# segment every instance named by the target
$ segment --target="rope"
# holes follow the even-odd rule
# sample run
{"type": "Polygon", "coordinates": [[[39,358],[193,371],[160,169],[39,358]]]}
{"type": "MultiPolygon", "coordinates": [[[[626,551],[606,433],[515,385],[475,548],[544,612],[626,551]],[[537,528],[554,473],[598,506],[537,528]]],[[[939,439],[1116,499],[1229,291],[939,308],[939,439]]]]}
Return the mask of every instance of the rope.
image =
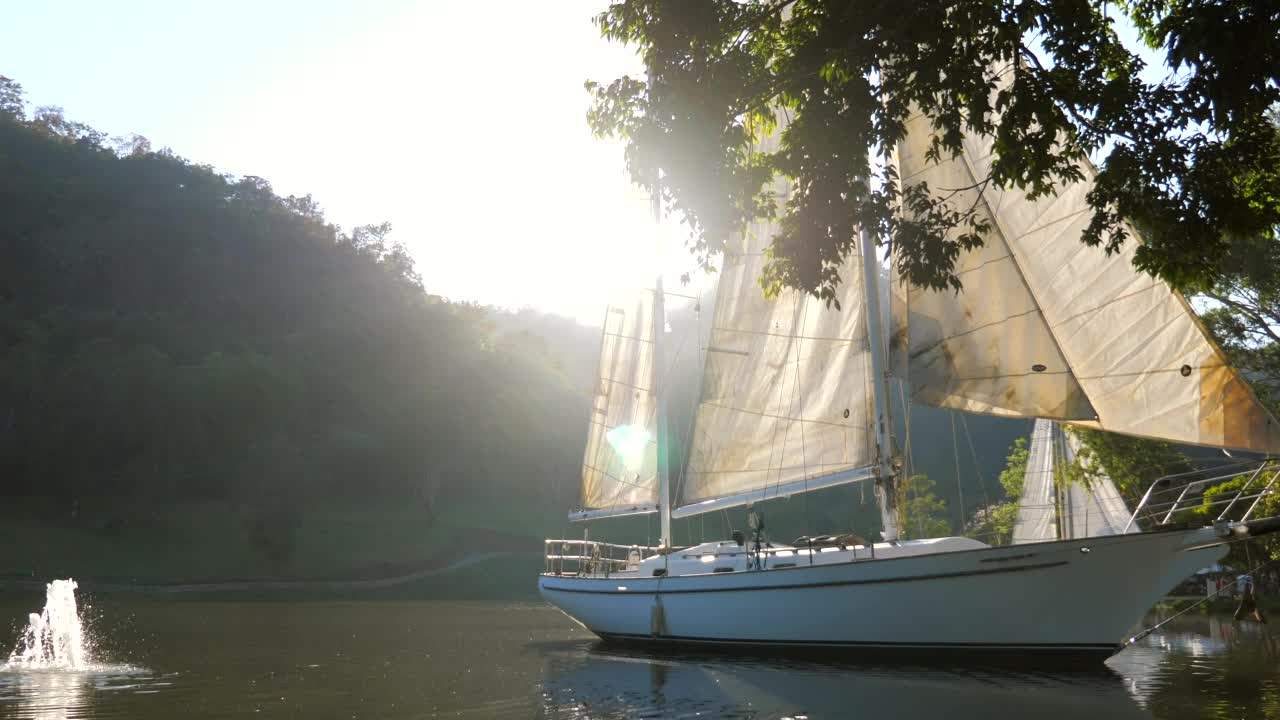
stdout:
{"type": "MultiPolygon", "coordinates": [[[[1138,633],[1122,644],[1121,649],[1125,648],[1143,639],[1161,627],[1186,613],[1215,598],[1229,587],[1235,584],[1234,582],[1223,586],[1211,594],[1160,622],[1138,633]]],[[[1272,559],[1259,564],[1243,575],[1253,581],[1253,575],[1260,570],[1276,562],[1280,559],[1272,559]]],[[[1246,544],[1246,553],[1249,548],[1246,544]]]]}

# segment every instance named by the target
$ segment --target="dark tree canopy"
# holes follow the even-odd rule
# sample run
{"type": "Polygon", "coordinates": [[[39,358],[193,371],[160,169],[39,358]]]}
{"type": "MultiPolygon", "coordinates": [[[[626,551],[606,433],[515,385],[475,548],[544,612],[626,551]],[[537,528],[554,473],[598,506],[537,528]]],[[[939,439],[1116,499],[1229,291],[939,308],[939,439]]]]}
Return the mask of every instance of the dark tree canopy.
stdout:
{"type": "Polygon", "coordinates": [[[910,112],[924,112],[935,124],[931,153],[946,158],[959,152],[965,132],[993,138],[996,155],[989,182],[1040,196],[1081,176],[1077,158],[1105,151],[1089,201],[1096,212],[1081,241],[1113,250],[1129,241],[1121,218],[1141,227],[1145,236],[1134,263],[1186,289],[1204,289],[1258,239],[1273,240],[1280,217],[1280,140],[1267,114],[1280,97],[1280,13],[1263,1],[1143,0],[1129,2],[998,0],[864,0],[623,0],[596,18],[605,38],[636,46],[649,71],[647,79],[620,78],[606,84],[587,83],[595,97],[589,120],[595,133],[625,138],[627,163],[635,181],[654,192],[689,224],[692,250],[705,263],[720,250],[727,235],[752,219],[776,214],[781,224],[763,282],[768,291],[792,286],[830,299],[840,266],[862,222],[893,243],[902,275],[919,286],[960,288],[952,266],[961,251],[980,243],[985,221],[970,209],[949,204],[946,191],[917,186],[904,194],[889,160],[910,112]],[[1164,62],[1159,81],[1147,81],[1142,58],[1117,35],[1117,22],[1128,22],[1164,62]],[[795,190],[783,208],[766,193],[771,176],[789,177],[795,190]],[[775,126],[775,112],[789,120],[775,152],[754,143],[775,126]],[[997,67],[1012,73],[1011,81],[995,94],[997,67]]]}
{"type": "MultiPolygon", "coordinates": [[[[597,335],[565,318],[498,312],[428,295],[405,246],[391,237],[389,223],[344,230],[328,222],[311,195],[281,197],[260,177],[232,177],[186,161],[136,135],[113,139],[49,106],[28,111],[19,84],[0,76],[0,364],[0,504],[58,526],[100,528],[106,537],[146,532],[147,517],[163,516],[182,503],[224,503],[243,516],[252,543],[285,567],[294,526],[305,513],[328,506],[413,507],[423,531],[460,502],[504,496],[523,510],[561,513],[573,501],[588,405],[586,372],[564,361],[596,351],[597,335]]],[[[242,529],[218,525],[226,543],[235,545],[242,529]]]]}

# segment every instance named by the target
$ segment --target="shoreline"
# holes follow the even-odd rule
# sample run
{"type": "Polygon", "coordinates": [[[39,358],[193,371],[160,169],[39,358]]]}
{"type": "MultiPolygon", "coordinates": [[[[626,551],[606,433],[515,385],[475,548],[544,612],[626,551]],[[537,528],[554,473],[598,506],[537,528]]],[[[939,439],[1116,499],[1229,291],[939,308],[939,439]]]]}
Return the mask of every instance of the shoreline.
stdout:
{"type": "MultiPolygon", "coordinates": [[[[381,577],[288,580],[282,579],[256,579],[224,580],[190,583],[133,583],[110,579],[74,578],[81,592],[94,593],[127,593],[176,596],[217,593],[266,592],[337,592],[375,590],[396,587],[436,576],[448,574],[492,560],[508,558],[540,558],[542,553],[531,551],[490,551],[467,555],[442,565],[433,564],[405,573],[381,577]]],[[[41,590],[51,578],[43,580],[0,577],[0,589],[41,590]]]]}

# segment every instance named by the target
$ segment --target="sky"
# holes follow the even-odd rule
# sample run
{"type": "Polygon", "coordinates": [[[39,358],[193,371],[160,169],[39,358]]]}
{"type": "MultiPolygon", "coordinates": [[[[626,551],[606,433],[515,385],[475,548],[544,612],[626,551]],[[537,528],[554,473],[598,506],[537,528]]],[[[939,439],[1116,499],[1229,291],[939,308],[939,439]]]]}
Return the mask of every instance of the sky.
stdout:
{"type": "MultiPolygon", "coordinates": [[[[582,83],[643,72],[632,49],[604,41],[591,21],[608,0],[493,0],[485,3],[433,0],[162,2],[158,0],[66,1],[57,3],[26,2],[7,7],[0,33],[0,73],[23,83],[32,106],[52,105],[110,135],[137,133],[194,161],[237,175],[267,178],[280,195],[311,193],[332,221],[346,228],[385,221],[413,253],[428,292],[512,308],[531,306],[598,325],[610,300],[626,300],[663,270],[670,291],[680,274],[695,270],[677,221],[652,222],[647,197],[628,180],[620,142],[595,139],[584,121],[589,99],[582,83]]],[[[1132,28],[1121,22],[1120,32],[1135,46],[1132,28]]]]}
{"type": "Polygon", "coordinates": [[[60,105],[68,116],[112,135],[136,133],[195,162],[211,164],[220,171],[266,178],[280,195],[311,193],[332,221],[346,227],[386,221],[413,252],[428,292],[512,308],[532,306],[598,325],[607,302],[652,285],[658,266],[672,279],[693,268],[678,223],[654,224],[646,195],[630,183],[619,142],[595,139],[586,125],[586,79],[605,81],[643,69],[631,49],[602,40],[590,19],[608,4],[605,0],[474,2],[376,0],[354,3],[293,1],[19,3],[6,9],[0,33],[0,73],[21,82],[31,105],[60,105]]]}

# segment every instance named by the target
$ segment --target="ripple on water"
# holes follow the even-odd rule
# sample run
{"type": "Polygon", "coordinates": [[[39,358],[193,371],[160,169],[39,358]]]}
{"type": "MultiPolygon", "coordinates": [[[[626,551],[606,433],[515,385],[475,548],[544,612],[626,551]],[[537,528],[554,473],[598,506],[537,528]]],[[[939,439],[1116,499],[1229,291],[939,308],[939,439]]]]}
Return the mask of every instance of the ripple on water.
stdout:
{"type": "Polygon", "coordinates": [[[8,663],[0,666],[0,715],[17,719],[46,719],[82,716],[90,713],[95,705],[94,695],[103,692],[131,692],[170,685],[171,681],[155,674],[145,668],[126,664],[91,664],[78,670],[21,668],[8,663]]]}

